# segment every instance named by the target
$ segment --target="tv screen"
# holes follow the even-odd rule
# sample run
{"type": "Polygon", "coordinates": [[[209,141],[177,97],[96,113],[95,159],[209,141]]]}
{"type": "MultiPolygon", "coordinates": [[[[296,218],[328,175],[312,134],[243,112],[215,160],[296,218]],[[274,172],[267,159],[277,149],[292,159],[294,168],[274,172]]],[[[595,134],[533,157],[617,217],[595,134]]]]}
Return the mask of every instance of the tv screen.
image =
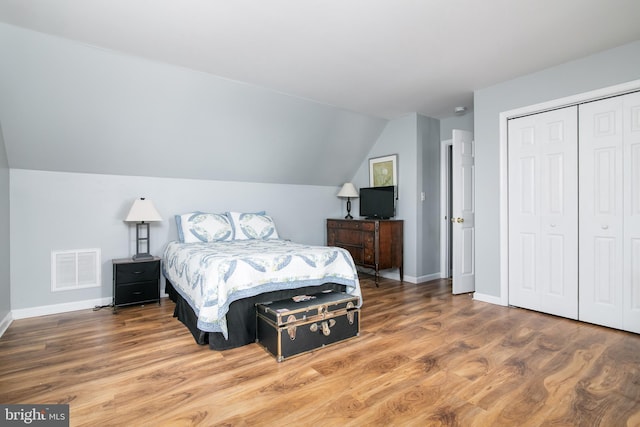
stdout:
{"type": "Polygon", "coordinates": [[[379,187],[361,188],[359,196],[360,216],[369,219],[387,219],[395,216],[395,186],[385,186],[383,187],[379,187]]]}

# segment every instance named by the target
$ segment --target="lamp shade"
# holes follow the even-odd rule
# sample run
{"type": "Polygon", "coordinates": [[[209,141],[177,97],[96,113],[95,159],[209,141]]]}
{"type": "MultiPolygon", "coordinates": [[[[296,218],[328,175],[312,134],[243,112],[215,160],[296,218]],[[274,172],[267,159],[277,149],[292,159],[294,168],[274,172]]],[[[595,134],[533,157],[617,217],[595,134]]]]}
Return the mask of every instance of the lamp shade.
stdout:
{"type": "Polygon", "coordinates": [[[337,195],[337,197],[346,198],[358,198],[359,196],[358,192],[354,185],[351,183],[345,183],[337,195]]]}
{"type": "Polygon", "coordinates": [[[163,221],[160,215],[153,204],[152,201],[144,198],[140,198],[135,200],[125,220],[127,222],[142,222],[163,221]]]}

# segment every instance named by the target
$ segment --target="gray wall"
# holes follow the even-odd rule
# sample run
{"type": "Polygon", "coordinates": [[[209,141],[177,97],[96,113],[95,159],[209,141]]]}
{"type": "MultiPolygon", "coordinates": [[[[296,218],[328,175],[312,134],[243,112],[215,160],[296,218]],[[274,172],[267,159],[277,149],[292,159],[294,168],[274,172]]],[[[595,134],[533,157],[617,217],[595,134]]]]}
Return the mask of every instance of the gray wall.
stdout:
{"type": "MultiPolygon", "coordinates": [[[[439,242],[434,242],[432,236],[440,231],[437,227],[439,203],[439,161],[439,120],[413,114],[389,122],[360,166],[352,180],[358,189],[369,186],[369,159],[394,154],[398,154],[398,198],[396,206],[396,219],[404,219],[404,279],[411,282],[422,282],[436,276],[439,271],[439,242]],[[423,190],[429,196],[425,202],[420,202],[420,194],[423,190]]],[[[382,274],[397,278],[396,272],[386,271],[382,274]]],[[[352,210],[357,213],[360,205],[356,199],[352,210]]]]}
{"type": "Polygon", "coordinates": [[[440,137],[441,141],[452,139],[452,130],[455,129],[468,131],[473,133],[474,127],[474,115],[473,111],[468,111],[463,115],[444,118],[440,120],[440,137]]]}
{"type": "MultiPolygon", "coordinates": [[[[353,178],[353,182],[357,188],[369,187],[369,159],[394,154],[398,154],[398,199],[396,203],[396,219],[404,219],[404,275],[415,278],[417,274],[416,245],[416,204],[414,196],[417,190],[417,149],[416,132],[417,114],[412,114],[389,122],[369,152],[365,157],[353,178]]],[[[358,212],[359,204],[354,203],[354,211],[358,212]]],[[[389,274],[388,270],[385,274],[389,274]]]]}
{"type": "Polygon", "coordinates": [[[419,240],[417,244],[418,276],[425,280],[431,280],[439,277],[440,269],[440,163],[440,131],[441,121],[431,118],[418,115],[418,141],[420,165],[420,172],[418,176],[419,189],[416,196],[417,204],[418,232],[419,240]],[[421,192],[425,193],[425,200],[421,201],[421,192]]]}
{"type": "Polygon", "coordinates": [[[11,306],[12,310],[99,299],[112,296],[112,282],[111,259],[128,257],[135,253],[135,227],[123,221],[134,199],[144,197],[151,199],[163,218],[163,222],[151,224],[151,254],[160,255],[167,242],[178,238],[173,215],[198,210],[212,212],[265,210],[274,218],[280,237],[307,244],[325,244],[325,218],[343,215],[341,200],[336,197],[339,187],[230,182],[218,181],[57,172],[11,169],[11,306]],[[102,288],[51,292],[50,259],[52,250],[88,249],[100,247],[102,256],[102,288]]]}
{"type": "Polygon", "coordinates": [[[500,206],[499,191],[500,179],[499,156],[499,114],[505,111],[569,96],[634,80],[640,79],[640,40],[623,46],[515,79],[474,92],[474,100],[476,168],[476,291],[487,296],[500,297],[500,206]]]}
{"type": "Polygon", "coordinates": [[[0,23],[0,117],[3,123],[10,168],[59,171],[255,182],[336,186],[350,178],[386,124],[387,120],[356,113],[192,70],[114,52],[0,23]]]}
{"type": "Polygon", "coordinates": [[[11,308],[10,303],[10,259],[11,255],[10,250],[10,173],[6,153],[2,128],[0,122],[0,325],[9,313],[11,308]]]}

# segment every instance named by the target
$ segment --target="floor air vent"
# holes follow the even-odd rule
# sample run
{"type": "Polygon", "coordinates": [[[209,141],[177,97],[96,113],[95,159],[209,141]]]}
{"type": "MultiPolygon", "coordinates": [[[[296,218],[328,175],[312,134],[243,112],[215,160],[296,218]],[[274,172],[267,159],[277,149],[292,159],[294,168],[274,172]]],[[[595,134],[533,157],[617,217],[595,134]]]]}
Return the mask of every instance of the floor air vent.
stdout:
{"type": "Polygon", "coordinates": [[[51,267],[52,291],[62,291],[101,286],[100,249],[83,249],[81,250],[57,251],[52,251],[51,256],[51,267]]]}

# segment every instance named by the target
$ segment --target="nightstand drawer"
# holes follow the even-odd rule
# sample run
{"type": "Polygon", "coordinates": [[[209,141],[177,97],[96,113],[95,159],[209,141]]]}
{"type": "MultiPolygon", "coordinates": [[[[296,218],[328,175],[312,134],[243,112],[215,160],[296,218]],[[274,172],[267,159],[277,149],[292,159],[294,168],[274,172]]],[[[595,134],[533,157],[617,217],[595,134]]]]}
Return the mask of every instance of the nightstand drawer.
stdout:
{"type": "Polygon", "coordinates": [[[152,261],[150,262],[141,262],[118,265],[116,269],[116,283],[121,284],[146,281],[157,281],[159,273],[160,263],[156,261],[152,261]]]}
{"type": "Polygon", "coordinates": [[[127,284],[117,285],[116,292],[115,305],[122,305],[135,303],[139,303],[147,301],[157,301],[159,297],[158,292],[158,284],[157,280],[152,280],[153,281],[131,283],[127,284]]]}

